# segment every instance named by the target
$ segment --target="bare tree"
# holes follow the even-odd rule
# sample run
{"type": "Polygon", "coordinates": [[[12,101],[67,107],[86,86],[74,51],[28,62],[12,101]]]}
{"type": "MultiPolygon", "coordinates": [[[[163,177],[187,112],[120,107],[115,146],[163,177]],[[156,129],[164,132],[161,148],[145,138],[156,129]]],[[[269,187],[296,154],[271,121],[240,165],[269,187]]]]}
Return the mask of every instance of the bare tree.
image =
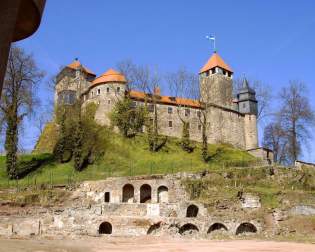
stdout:
{"type": "Polygon", "coordinates": [[[121,62],[117,64],[119,71],[123,73],[127,79],[128,83],[129,90],[133,88],[137,89],[143,92],[144,96],[144,106],[148,112],[152,112],[154,116],[150,116],[147,118],[152,120],[147,120],[146,127],[148,135],[149,149],[154,152],[158,151],[162,147],[164,146],[167,140],[166,137],[161,140],[159,135],[158,128],[158,108],[157,104],[161,98],[160,95],[160,87],[161,79],[156,68],[153,68],[146,65],[142,66],[138,66],[131,61],[127,60],[121,62]]]}
{"type": "Polygon", "coordinates": [[[307,144],[311,137],[310,128],[314,127],[315,119],[315,115],[314,111],[311,107],[307,95],[307,90],[305,86],[302,82],[298,81],[291,81],[288,87],[284,87],[279,94],[279,98],[281,105],[280,111],[277,115],[281,123],[282,127],[286,133],[288,144],[288,153],[291,160],[293,162],[298,159],[298,158],[301,153],[301,148],[303,144],[307,144]]]}
{"type": "MultiPolygon", "coordinates": [[[[195,98],[195,88],[198,83],[198,77],[194,74],[190,73],[184,68],[180,68],[179,70],[173,73],[166,74],[166,80],[169,86],[171,92],[171,96],[175,99],[180,98],[195,98]]],[[[183,112],[185,108],[189,109],[187,105],[177,102],[176,107],[177,105],[177,114],[182,124],[183,131],[182,132],[182,147],[185,151],[192,152],[195,147],[191,146],[189,131],[189,117],[183,115],[182,111],[183,112]]],[[[186,110],[185,113],[186,115],[186,110]]]]}
{"type": "Polygon", "coordinates": [[[32,56],[25,53],[23,49],[16,47],[12,47],[9,56],[6,74],[4,83],[3,92],[0,105],[1,112],[5,122],[6,130],[5,148],[6,152],[6,161],[7,171],[10,178],[16,178],[17,174],[17,163],[18,137],[19,127],[23,121],[24,118],[32,114],[36,105],[38,104],[38,99],[36,99],[36,92],[37,84],[42,80],[44,73],[39,70],[32,56]]]}
{"type": "Polygon", "coordinates": [[[264,129],[263,147],[273,150],[274,162],[279,163],[285,164],[289,163],[288,152],[288,148],[289,146],[285,131],[282,127],[281,123],[277,121],[269,123],[264,129]]]}

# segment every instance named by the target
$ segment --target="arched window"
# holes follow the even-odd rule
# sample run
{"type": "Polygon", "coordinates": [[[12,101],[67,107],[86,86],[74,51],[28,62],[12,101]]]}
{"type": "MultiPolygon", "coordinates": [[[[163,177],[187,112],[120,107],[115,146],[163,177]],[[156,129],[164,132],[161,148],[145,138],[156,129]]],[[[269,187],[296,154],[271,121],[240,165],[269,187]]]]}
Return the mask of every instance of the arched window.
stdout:
{"type": "Polygon", "coordinates": [[[158,203],[168,203],[168,188],[165,186],[160,186],[158,189],[158,203]]]}
{"type": "Polygon", "coordinates": [[[99,227],[99,234],[112,234],[112,225],[108,222],[103,222],[99,227]]]}
{"type": "Polygon", "coordinates": [[[225,231],[229,230],[227,228],[224,224],[220,223],[215,223],[211,225],[208,230],[207,233],[210,233],[214,231],[225,231]]]}
{"type": "Polygon", "coordinates": [[[249,223],[243,223],[241,224],[240,224],[236,231],[236,235],[237,235],[245,233],[256,233],[257,231],[257,229],[253,224],[249,223]]]}
{"type": "Polygon", "coordinates": [[[124,202],[133,203],[134,201],[134,188],[131,184],[128,184],[124,185],[124,186],[122,190],[122,202],[124,202]]]}
{"type": "Polygon", "coordinates": [[[199,209],[198,208],[196,205],[189,205],[187,209],[186,216],[187,217],[197,217],[199,209]]]}
{"type": "Polygon", "coordinates": [[[151,201],[151,186],[147,184],[145,184],[140,187],[140,203],[150,203],[151,201]]]}

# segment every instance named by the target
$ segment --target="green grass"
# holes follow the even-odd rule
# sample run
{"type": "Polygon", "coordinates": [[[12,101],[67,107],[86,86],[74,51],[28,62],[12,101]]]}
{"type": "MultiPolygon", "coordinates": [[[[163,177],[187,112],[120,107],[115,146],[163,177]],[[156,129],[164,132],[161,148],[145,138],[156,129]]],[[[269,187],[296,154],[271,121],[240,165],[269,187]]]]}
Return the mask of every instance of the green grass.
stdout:
{"type": "MultiPolygon", "coordinates": [[[[234,148],[228,145],[221,144],[217,145],[209,145],[209,152],[212,156],[211,161],[207,164],[202,161],[201,156],[201,147],[197,142],[196,147],[193,153],[188,153],[182,150],[178,143],[178,139],[169,138],[166,145],[158,153],[153,153],[148,150],[147,144],[145,136],[137,136],[136,138],[126,139],[113,133],[104,156],[81,172],[74,171],[72,162],[62,164],[54,162],[47,162],[36,170],[18,181],[19,186],[37,185],[44,184],[67,184],[76,181],[104,179],[109,176],[127,176],[157,174],[163,174],[181,172],[196,172],[206,170],[210,170],[221,169],[222,167],[234,165],[246,165],[250,162],[255,162],[256,159],[245,151],[234,148]]],[[[5,158],[0,156],[0,187],[16,186],[16,182],[8,180],[5,169],[5,158]]],[[[19,159],[26,162],[36,158],[45,158],[45,154],[22,155],[19,159]]]]}

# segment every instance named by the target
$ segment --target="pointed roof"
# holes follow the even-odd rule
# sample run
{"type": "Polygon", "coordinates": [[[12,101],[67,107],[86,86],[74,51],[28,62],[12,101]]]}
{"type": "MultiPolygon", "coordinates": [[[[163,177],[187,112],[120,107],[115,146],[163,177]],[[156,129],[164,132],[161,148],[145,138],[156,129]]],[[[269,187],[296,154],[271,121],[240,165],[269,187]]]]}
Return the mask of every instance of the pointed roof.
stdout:
{"type": "Polygon", "coordinates": [[[96,76],[96,74],[89,69],[82,65],[79,60],[75,59],[73,62],[66,66],[69,68],[75,70],[80,69],[78,68],[82,67],[82,69],[85,73],[96,76]]]}
{"type": "Polygon", "coordinates": [[[115,69],[110,69],[104,73],[100,76],[95,79],[92,83],[92,85],[94,85],[102,83],[112,82],[127,83],[127,81],[124,75],[119,72],[114,70],[115,69]]]}
{"type": "Polygon", "coordinates": [[[256,94],[255,90],[250,87],[249,84],[248,80],[244,77],[243,80],[242,87],[239,92],[240,93],[250,93],[255,95],[256,94]]]}
{"type": "Polygon", "coordinates": [[[200,71],[199,73],[202,73],[207,71],[215,67],[221,67],[221,68],[226,70],[232,73],[233,73],[233,71],[224,61],[219,55],[217,52],[214,52],[214,53],[203,67],[200,71]]]}

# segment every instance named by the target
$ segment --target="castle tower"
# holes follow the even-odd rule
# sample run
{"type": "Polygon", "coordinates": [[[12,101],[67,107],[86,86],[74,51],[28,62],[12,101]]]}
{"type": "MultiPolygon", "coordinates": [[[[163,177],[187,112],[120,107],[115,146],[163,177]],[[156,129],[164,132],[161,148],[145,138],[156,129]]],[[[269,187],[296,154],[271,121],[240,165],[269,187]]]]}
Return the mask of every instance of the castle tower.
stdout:
{"type": "Polygon", "coordinates": [[[69,104],[73,104],[80,95],[90,84],[94,79],[96,75],[90,70],[84,66],[76,58],[72,63],[63,68],[57,76],[56,79],[55,92],[55,96],[54,100],[56,105],[60,103],[69,104]]]}
{"type": "Polygon", "coordinates": [[[238,108],[239,112],[245,114],[244,123],[245,147],[247,150],[257,148],[258,146],[257,120],[257,101],[255,95],[255,91],[251,88],[249,86],[248,82],[246,78],[244,78],[242,87],[239,92],[237,96],[238,100],[238,108]]]}
{"type": "Polygon", "coordinates": [[[126,87],[127,81],[124,75],[112,69],[110,69],[98,77],[92,82],[88,92],[84,95],[84,100],[89,101],[93,101],[98,104],[98,107],[95,115],[95,119],[101,124],[106,125],[110,125],[109,113],[110,113],[115,105],[120,99],[124,98],[127,86],[126,87]]]}
{"type": "Polygon", "coordinates": [[[221,106],[228,107],[232,107],[232,79],[233,73],[232,69],[228,66],[218,54],[219,53],[215,52],[214,53],[200,71],[199,73],[200,79],[200,90],[201,100],[204,102],[208,102],[216,104],[221,106]]]}

